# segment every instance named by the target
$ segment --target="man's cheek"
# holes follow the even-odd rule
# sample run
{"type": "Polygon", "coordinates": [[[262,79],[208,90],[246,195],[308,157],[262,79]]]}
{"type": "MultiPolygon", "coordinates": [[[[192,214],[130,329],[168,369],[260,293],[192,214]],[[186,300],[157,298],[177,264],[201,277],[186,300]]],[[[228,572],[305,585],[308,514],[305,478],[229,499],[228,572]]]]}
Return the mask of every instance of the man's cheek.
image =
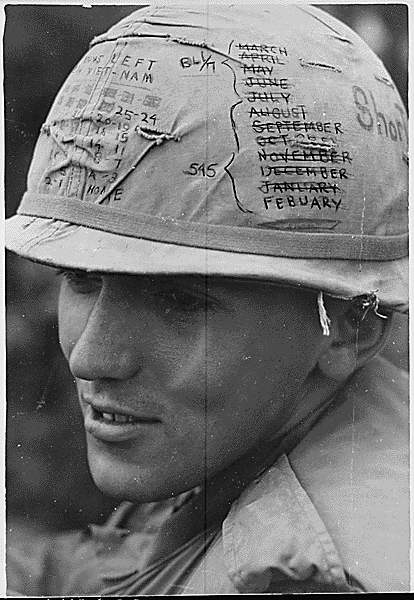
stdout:
{"type": "Polygon", "coordinates": [[[82,321],[82,314],[73,308],[66,302],[61,297],[59,302],[58,315],[58,333],[59,343],[66,360],[69,360],[72,351],[83,330],[82,321]]]}
{"type": "Polygon", "coordinates": [[[168,386],[168,391],[179,398],[180,403],[186,402],[192,407],[197,407],[204,411],[207,407],[212,409],[216,405],[222,404],[233,390],[242,373],[244,366],[243,351],[233,344],[219,345],[206,344],[206,340],[200,340],[186,355],[185,359],[181,361],[168,386]]]}
{"type": "Polygon", "coordinates": [[[70,327],[67,319],[64,318],[59,315],[58,327],[59,339],[59,343],[63,353],[67,361],[69,360],[71,351],[75,344],[74,332],[70,327]]]}

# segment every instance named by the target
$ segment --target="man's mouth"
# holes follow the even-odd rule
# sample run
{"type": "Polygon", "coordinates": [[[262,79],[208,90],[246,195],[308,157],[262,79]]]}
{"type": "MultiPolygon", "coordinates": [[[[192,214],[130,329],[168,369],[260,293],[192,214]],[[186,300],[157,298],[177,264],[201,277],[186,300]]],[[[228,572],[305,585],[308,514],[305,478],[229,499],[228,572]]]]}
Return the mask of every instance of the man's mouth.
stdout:
{"type": "Polygon", "coordinates": [[[140,419],[132,415],[128,415],[119,413],[107,412],[103,412],[93,409],[95,414],[94,413],[95,418],[101,419],[104,422],[108,422],[116,424],[119,423],[130,423],[139,422],[140,419]]]}
{"type": "Polygon", "coordinates": [[[86,431],[96,438],[104,441],[113,442],[119,442],[124,441],[138,437],[158,426],[162,423],[158,418],[141,415],[134,415],[123,412],[117,412],[107,407],[97,407],[87,402],[84,406],[84,423],[86,431]]]}

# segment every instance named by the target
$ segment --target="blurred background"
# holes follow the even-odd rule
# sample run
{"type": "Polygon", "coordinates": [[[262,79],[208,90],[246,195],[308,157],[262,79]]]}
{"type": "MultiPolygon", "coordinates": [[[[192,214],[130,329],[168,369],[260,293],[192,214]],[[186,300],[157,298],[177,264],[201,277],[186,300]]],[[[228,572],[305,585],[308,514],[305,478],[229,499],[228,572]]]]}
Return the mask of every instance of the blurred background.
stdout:
{"type": "MultiPolygon", "coordinates": [[[[21,531],[28,527],[52,532],[82,527],[89,522],[102,523],[115,505],[114,501],[100,493],[91,481],[85,458],[84,433],[72,380],[58,347],[56,317],[58,279],[51,270],[7,254],[6,261],[8,430],[7,435],[7,512],[10,526],[21,531]]],[[[27,173],[38,132],[51,106],[54,96],[73,67],[86,51],[90,40],[133,11],[141,5],[96,6],[91,8],[71,5],[21,5],[5,6],[4,55],[5,122],[5,179],[6,217],[14,213],[24,192],[27,173]]],[[[405,4],[360,4],[356,5],[319,5],[322,9],[337,17],[356,31],[381,58],[397,86],[407,107],[408,11],[405,4]]],[[[390,340],[384,352],[395,363],[406,370],[408,365],[407,320],[401,316],[394,324],[390,340]]]]}

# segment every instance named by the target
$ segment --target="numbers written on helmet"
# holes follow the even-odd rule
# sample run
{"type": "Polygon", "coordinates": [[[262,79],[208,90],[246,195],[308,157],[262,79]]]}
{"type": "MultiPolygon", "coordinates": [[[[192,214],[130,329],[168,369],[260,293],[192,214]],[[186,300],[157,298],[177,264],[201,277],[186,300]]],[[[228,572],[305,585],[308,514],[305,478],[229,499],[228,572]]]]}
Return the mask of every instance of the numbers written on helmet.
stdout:
{"type": "Polygon", "coordinates": [[[217,172],[215,167],[217,167],[217,163],[211,163],[207,165],[204,163],[191,163],[188,169],[183,173],[193,176],[198,176],[212,178],[216,176],[217,172]]]}

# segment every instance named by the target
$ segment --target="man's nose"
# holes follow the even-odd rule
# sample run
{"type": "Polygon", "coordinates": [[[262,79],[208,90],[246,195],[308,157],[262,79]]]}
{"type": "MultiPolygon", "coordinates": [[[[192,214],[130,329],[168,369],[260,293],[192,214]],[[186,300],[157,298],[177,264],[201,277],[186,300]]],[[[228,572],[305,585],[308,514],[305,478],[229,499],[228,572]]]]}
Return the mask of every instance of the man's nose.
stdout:
{"type": "Polygon", "coordinates": [[[142,347],[138,340],[137,324],[139,320],[136,309],[112,291],[108,291],[104,286],[86,320],[83,328],[72,349],[69,360],[69,366],[74,377],[87,380],[106,379],[128,379],[138,372],[142,366],[143,358],[140,348],[142,347]]]}

